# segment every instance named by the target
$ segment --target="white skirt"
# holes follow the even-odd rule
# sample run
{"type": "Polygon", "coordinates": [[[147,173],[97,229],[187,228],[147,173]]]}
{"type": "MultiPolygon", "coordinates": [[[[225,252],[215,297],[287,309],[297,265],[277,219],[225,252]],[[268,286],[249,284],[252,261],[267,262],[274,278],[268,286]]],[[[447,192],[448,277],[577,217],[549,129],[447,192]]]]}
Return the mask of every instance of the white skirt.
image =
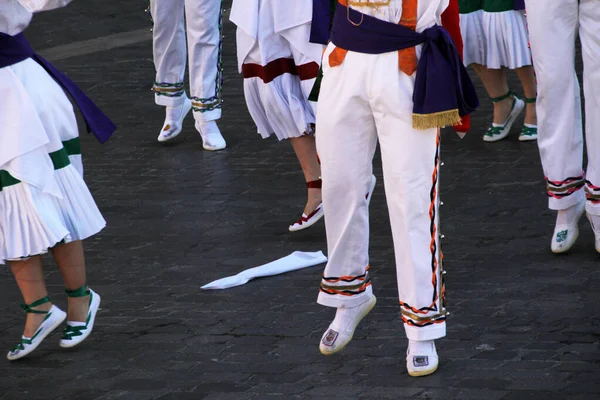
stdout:
{"type": "Polygon", "coordinates": [[[0,120],[11,122],[0,126],[1,159],[0,164],[0,265],[9,260],[17,260],[44,253],[62,241],[67,242],[84,239],[98,232],[105,226],[105,222],[92,197],[83,179],[81,158],[76,120],[70,101],[57,83],[34,61],[29,59],[20,63],[0,69],[0,87],[5,99],[0,111],[0,120]],[[61,154],[62,161],[53,165],[50,153],[61,154]],[[38,144],[29,146],[34,141],[38,144]]]}
{"type": "Polygon", "coordinates": [[[265,84],[260,78],[250,78],[244,79],[244,93],[248,109],[258,129],[258,133],[264,138],[268,138],[274,133],[279,140],[299,137],[308,133],[313,133],[313,127],[316,121],[315,111],[308,100],[303,84],[311,89],[315,79],[301,81],[297,75],[284,74],[265,84]]]}
{"type": "MultiPolygon", "coordinates": [[[[240,73],[244,71],[244,65],[251,64],[262,67],[266,78],[264,82],[260,77],[248,76],[244,79],[244,92],[248,109],[257,127],[258,132],[264,139],[274,134],[279,140],[300,137],[308,133],[313,133],[313,127],[316,121],[316,111],[313,103],[307,100],[314,84],[322,54],[323,46],[309,42],[310,32],[310,10],[296,3],[302,12],[298,15],[290,14],[289,8],[281,7],[280,2],[261,1],[256,4],[257,8],[252,15],[245,15],[242,21],[237,20],[238,26],[236,37],[240,73]],[[288,71],[292,68],[272,69],[275,65],[286,64],[282,60],[288,61],[287,66],[306,71],[306,67],[310,65],[310,72],[300,76],[290,73],[285,73],[275,76],[283,70],[288,71]],[[256,25],[257,32],[252,33],[248,26],[256,25]]],[[[311,3],[305,0],[305,6],[309,7],[311,3]]]]}
{"type": "Polygon", "coordinates": [[[524,11],[487,12],[480,10],[475,12],[460,15],[460,25],[464,46],[463,56],[465,66],[474,63],[484,65],[491,69],[509,68],[514,69],[532,65],[531,53],[529,47],[529,39],[524,11]]]}
{"type": "Polygon", "coordinates": [[[0,265],[9,260],[18,260],[32,256],[46,253],[49,249],[62,241],[66,243],[78,240],[83,240],[97,233],[104,228],[106,224],[79,172],[72,164],[55,171],[54,178],[60,190],[62,198],[42,192],[41,190],[23,182],[2,188],[0,192],[0,265]]]}

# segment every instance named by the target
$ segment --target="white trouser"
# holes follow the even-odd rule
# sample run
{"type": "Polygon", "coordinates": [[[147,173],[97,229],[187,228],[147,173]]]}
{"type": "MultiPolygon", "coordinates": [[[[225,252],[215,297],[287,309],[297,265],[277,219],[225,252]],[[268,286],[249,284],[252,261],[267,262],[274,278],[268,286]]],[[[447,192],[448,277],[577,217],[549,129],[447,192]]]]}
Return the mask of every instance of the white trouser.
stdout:
{"type": "Polygon", "coordinates": [[[586,192],[588,199],[586,210],[591,214],[600,215],[600,29],[600,0],[563,0],[559,1],[537,0],[526,0],[532,54],[538,81],[537,113],[538,117],[538,141],[544,173],[547,181],[550,208],[556,210],[565,209],[584,200],[586,192]],[[587,172],[582,175],[583,146],[580,89],[575,70],[575,43],[578,31],[581,39],[584,65],[584,83],[587,151],[588,161],[587,172]]]}
{"type": "Polygon", "coordinates": [[[185,100],[184,79],[186,63],[189,54],[190,89],[195,119],[201,121],[212,121],[221,117],[222,69],[221,38],[222,16],[222,0],[151,0],[151,13],[154,21],[153,38],[153,46],[154,62],[157,73],[154,87],[156,103],[165,106],[178,106],[185,100]],[[186,52],[186,30],[187,32],[187,55],[186,52]]]}
{"type": "Polygon", "coordinates": [[[445,322],[441,254],[438,233],[438,203],[439,133],[438,129],[416,130],[412,128],[412,100],[414,77],[407,76],[398,69],[398,56],[396,52],[374,55],[349,52],[341,65],[332,68],[328,64],[328,55],[334,46],[330,44],[325,53],[323,62],[324,76],[318,104],[316,131],[317,148],[322,164],[323,194],[329,258],[321,284],[318,303],[332,307],[354,307],[366,301],[372,296],[368,254],[369,236],[369,212],[365,195],[369,190],[372,172],[372,160],[379,140],[382,157],[385,188],[393,236],[401,312],[408,338],[416,340],[429,340],[445,336],[445,322]]]}

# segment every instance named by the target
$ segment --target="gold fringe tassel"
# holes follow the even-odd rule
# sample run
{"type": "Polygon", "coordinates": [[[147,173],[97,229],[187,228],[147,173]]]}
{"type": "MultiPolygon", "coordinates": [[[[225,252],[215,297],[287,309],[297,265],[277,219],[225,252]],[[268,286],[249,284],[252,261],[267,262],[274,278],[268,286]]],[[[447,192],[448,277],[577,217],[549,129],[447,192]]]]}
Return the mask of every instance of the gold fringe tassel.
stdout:
{"type": "Polygon", "coordinates": [[[461,122],[461,117],[460,117],[458,109],[451,110],[429,114],[413,114],[412,118],[413,120],[412,124],[414,129],[423,130],[434,128],[442,128],[448,126],[452,126],[457,124],[461,122]]]}

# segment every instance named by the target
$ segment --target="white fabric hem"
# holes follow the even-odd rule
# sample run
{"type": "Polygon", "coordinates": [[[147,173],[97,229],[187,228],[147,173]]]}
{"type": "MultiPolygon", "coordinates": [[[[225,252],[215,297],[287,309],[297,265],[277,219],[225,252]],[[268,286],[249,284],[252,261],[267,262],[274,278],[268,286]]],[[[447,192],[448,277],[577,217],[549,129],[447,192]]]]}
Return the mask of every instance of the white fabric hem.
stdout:
{"type": "Polygon", "coordinates": [[[222,110],[221,108],[217,108],[212,110],[203,112],[195,111],[194,110],[193,114],[195,121],[203,122],[207,122],[219,120],[220,119],[222,114],[222,110]]]}
{"type": "Polygon", "coordinates": [[[272,82],[266,84],[259,78],[250,78],[244,79],[244,92],[248,109],[257,127],[259,133],[263,138],[267,138],[274,134],[281,140],[300,137],[311,131],[310,127],[316,123],[316,117],[311,104],[306,98],[302,86],[305,82],[301,82],[297,76],[289,74],[285,74],[275,78],[272,82]]]}
{"type": "Polygon", "coordinates": [[[561,199],[558,199],[553,197],[549,197],[549,201],[548,205],[549,209],[558,211],[567,209],[586,200],[585,192],[583,188],[569,196],[561,199]]]}
{"type": "Polygon", "coordinates": [[[30,185],[23,182],[3,188],[0,194],[0,264],[7,260],[24,258],[46,253],[51,248],[62,241],[67,243],[72,241],[83,240],[97,233],[104,228],[106,224],[79,172],[74,166],[70,165],[55,171],[54,178],[62,194],[62,198],[49,195],[30,185]]]}
{"type": "Polygon", "coordinates": [[[594,204],[589,201],[586,201],[586,205],[585,208],[587,213],[594,216],[600,216],[600,204],[594,204]]]}
{"type": "Polygon", "coordinates": [[[185,92],[181,95],[172,97],[161,95],[155,94],[155,103],[158,105],[166,107],[177,107],[181,105],[186,101],[184,100],[188,97],[187,96],[185,92]]]}
{"type": "Polygon", "coordinates": [[[498,69],[505,68],[514,69],[532,65],[532,62],[525,16],[523,11],[511,11],[491,13],[480,10],[475,12],[460,15],[460,26],[464,44],[463,56],[465,65],[469,65],[474,63],[483,65],[490,69],[498,69]]]}
{"type": "Polygon", "coordinates": [[[405,331],[408,339],[411,340],[422,341],[431,340],[435,340],[446,336],[446,323],[444,322],[442,323],[436,324],[423,327],[417,327],[404,324],[405,331]]]}
{"type": "Polygon", "coordinates": [[[353,296],[348,296],[332,295],[321,293],[320,292],[318,296],[317,303],[327,307],[344,308],[350,308],[359,306],[364,303],[368,301],[373,297],[372,286],[369,286],[363,293],[353,296]]]}

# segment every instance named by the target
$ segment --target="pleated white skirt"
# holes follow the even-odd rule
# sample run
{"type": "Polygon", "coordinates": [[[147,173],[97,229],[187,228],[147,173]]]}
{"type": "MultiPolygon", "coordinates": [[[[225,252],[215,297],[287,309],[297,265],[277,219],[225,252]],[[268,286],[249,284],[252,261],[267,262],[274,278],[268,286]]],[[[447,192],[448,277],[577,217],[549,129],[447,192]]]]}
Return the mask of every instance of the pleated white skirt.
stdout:
{"type": "Polygon", "coordinates": [[[263,138],[267,138],[274,134],[280,140],[298,137],[308,133],[313,133],[313,126],[316,121],[316,116],[313,108],[307,98],[303,85],[311,88],[314,83],[314,79],[302,81],[296,75],[284,74],[265,84],[260,78],[250,78],[244,79],[244,93],[248,109],[257,127],[259,133],[263,138]]]}
{"type": "Polygon", "coordinates": [[[78,143],[78,128],[71,104],[59,85],[33,60],[29,59],[12,66],[0,69],[0,81],[6,102],[0,109],[0,120],[11,122],[0,126],[0,141],[3,145],[2,153],[4,161],[0,162],[0,265],[9,260],[17,260],[45,253],[58,243],[85,239],[97,233],[105,226],[105,222],[82,176],[82,166],[78,143]],[[27,145],[34,139],[41,145],[34,148],[27,145]],[[23,136],[34,138],[29,140],[23,140],[23,136]],[[50,154],[54,155],[54,165],[50,154]]]}
{"type": "Polygon", "coordinates": [[[314,84],[321,58],[323,46],[309,43],[311,24],[302,22],[298,25],[279,30],[275,23],[277,14],[271,15],[272,11],[269,1],[262,5],[267,6],[254,16],[260,34],[253,36],[238,26],[236,37],[238,48],[238,61],[241,73],[250,64],[256,70],[262,70],[264,76],[258,77],[244,73],[244,93],[248,109],[257,127],[258,132],[264,139],[274,135],[280,140],[295,138],[313,132],[313,127],[316,121],[316,111],[314,105],[307,99],[314,84]],[[311,66],[309,74],[306,71],[307,66],[311,66]]]}
{"type": "Polygon", "coordinates": [[[528,34],[524,11],[508,11],[491,13],[481,10],[460,15],[460,25],[464,46],[463,56],[465,65],[475,63],[484,65],[491,69],[509,68],[514,69],[532,65],[528,34]]]}
{"type": "Polygon", "coordinates": [[[23,182],[3,188],[0,194],[0,265],[7,260],[15,260],[46,253],[49,249],[62,241],[66,243],[77,240],[83,240],[99,232],[106,224],[79,172],[72,164],[55,171],[54,178],[60,190],[62,198],[42,192],[41,190],[23,182]]]}

